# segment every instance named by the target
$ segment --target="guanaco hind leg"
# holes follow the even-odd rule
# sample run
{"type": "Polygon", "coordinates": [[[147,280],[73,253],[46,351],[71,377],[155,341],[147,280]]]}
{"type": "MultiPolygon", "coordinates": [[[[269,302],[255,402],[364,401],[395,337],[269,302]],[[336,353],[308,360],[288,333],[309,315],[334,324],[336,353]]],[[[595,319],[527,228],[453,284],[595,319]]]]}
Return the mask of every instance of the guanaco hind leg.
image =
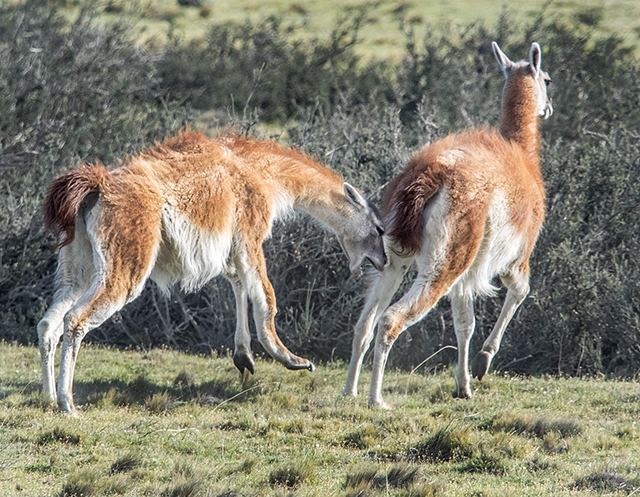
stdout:
{"type": "Polygon", "coordinates": [[[472,363],[472,374],[480,380],[488,371],[493,358],[500,348],[501,341],[507,326],[520,305],[529,293],[529,277],[527,271],[523,271],[519,269],[501,277],[502,282],[508,289],[502,309],[490,336],[486,339],[481,350],[475,357],[472,363]]]}
{"type": "Polygon", "coordinates": [[[450,292],[453,319],[457,342],[458,356],[458,360],[457,371],[455,377],[455,387],[453,393],[453,398],[469,398],[472,396],[470,386],[469,366],[468,362],[470,341],[475,329],[475,321],[473,301],[468,295],[464,295],[459,285],[455,285],[450,292]]]}
{"type": "Polygon", "coordinates": [[[63,326],[64,316],[67,312],[75,303],[78,298],[73,295],[65,294],[56,299],[52,305],[38,324],[39,345],[43,378],[43,394],[48,400],[56,402],[56,394],[54,364],[56,348],[65,328],[63,326]]]}
{"type": "MultiPolygon", "coordinates": [[[[387,309],[379,320],[376,340],[371,384],[368,402],[370,406],[390,407],[382,400],[382,381],[389,352],[396,339],[405,329],[421,320],[452,287],[460,276],[466,272],[475,257],[482,238],[482,230],[468,220],[458,221],[456,230],[448,234],[442,227],[447,225],[447,216],[436,216],[429,219],[425,227],[425,236],[422,249],[416,256],[418,273],[409,291],[397,302],[387,309]],[[456,251],[464,243],[466,250],[456,251]],[[454,258],[449,254],[457,254],[454,258]]],[[[457,316],[461,328],[456,330],[459,347],[467,349],[473,328],[473,311],[460,305],[457,316]]],[[[468,373],[462,372],[459,365],[458,376],[462,381],[468,373]]],[[[462,288],[453,291],[462,293],[462,288]]],[[[466,356],[463,367],[467,367],[466,356]]]]}
{"type": "Polygon", "coordinates": [[[46,398],[55,402],[56,396],[54,361],[57,345],[64,331],[64,316],[78,301],[89,288],[94,276],[94,267],[92,249],[87,234],[83,218],[79,218],[76,230],[76,236],[73,243],[61,248],[58,260],[58,266],[55,278],[55,284],[56,290],[52,304],[37,326],[43,378],[43,393],[46,398]]]}
{"type": "Polygon", "coordinates": [[[365,304],[355,327],[352,348],[352,352],[347,379],[343,393],[344,396],[357,396],[357,387],[364,356],[369,348],[374,335],[374,329],[381,315],[388,307],[393,296],[401,283],[404,276],[413,261],[413,257],[403,258],[390,251],[387,264],[382,272],[373,273],[369,286],[369,290],[365,304]]]}
{"type": "Polygon", "coordinates": [[[371,383],[368,400],[368,406],[391,407],[382,399],[382,382],[386,364],[390,350],[397,338],[406,328],[419,321],[429,312],[448,288],[443,280],[425,281],[419,274],[409,291],[397,302],[388,308],[379,319],[375,347],[371,383]]]}
{"type": "MultiPolygon", "coordinates": [[[[314,372],[315,368],[313,363],[290,352],[277,335],[274,321],[277,310],[274,290],[267,276],[266,263],[261,246],[257,246],[251,251],[247,252],[246,257],[239,258],[239,263],[237,264],[238,276],[252,303],[254,320],[259,341],[268,353],[276,360],[289,369],[294,370],[307,369],[314,372]]],[[[250,354],[248,346],[248,328],[247,333],[241,332],[244,348],[236,346],[237,350],[250,354]]],[[[238,361],[246,360],[246,356],[238,361]]]]}
{"type": "Polygon", "coordinates": [[[156,260],[160,241],[160,219],[150,214],[147,223],[134,223],[138,212],[128,211],[121,212],[109,207],[104,207],[99,203],[86,214],[87,224],[86,238],[77,236],[69,247],[89,241],[93,266],[90,271],[91,283],[84,288],[84,293],[65,315],[57,398],[58,404],[61,409],[75,416],[79,414],[74,404],[72,391],[75,366],[81,342],[85,335],[103,322],[140,294],[156,260]],[[132,240],[122,238],[121,233],[127,233],[135,224],[137,237],[132,240]]]}

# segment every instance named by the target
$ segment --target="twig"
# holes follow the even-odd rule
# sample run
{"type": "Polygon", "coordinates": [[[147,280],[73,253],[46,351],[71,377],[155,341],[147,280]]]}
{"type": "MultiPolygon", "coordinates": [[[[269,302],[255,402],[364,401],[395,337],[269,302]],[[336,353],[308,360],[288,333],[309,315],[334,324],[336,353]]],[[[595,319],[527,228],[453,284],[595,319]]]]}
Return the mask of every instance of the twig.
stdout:
{"type": "Polygon", "coordinates": [[[429,360],[444,350],[448,349],[452,349],[457,350],[457,347],[451,346],[452,345],[448,345],[443,347],[428,357],[424,360],[410,372],[410,375],[414,373],[417,369],[429,360]]]}
{"type": "Polygon", "coordinates": [[[242,391],[235,395],[223,401],[216,405],[212,412],[216,410],[221,406],[250,391],[254,389],[262,386],[262,384],[261,383],[242,391]]]}
{"type": "Polygon", "coordinates": [[[428,357],[419,364],[419,365],[412,369],[407,379],[406,387],[405,392],[405,396],[408,395],[409,384],[409,380],[411,376],[418,368],[424,364],[429,360],[438,354],[442,351],[448,349],[452,349],[457,350],[457,347],[451,346],[452,345],[448,345],[444,347],[443,347],[428,357]]]}

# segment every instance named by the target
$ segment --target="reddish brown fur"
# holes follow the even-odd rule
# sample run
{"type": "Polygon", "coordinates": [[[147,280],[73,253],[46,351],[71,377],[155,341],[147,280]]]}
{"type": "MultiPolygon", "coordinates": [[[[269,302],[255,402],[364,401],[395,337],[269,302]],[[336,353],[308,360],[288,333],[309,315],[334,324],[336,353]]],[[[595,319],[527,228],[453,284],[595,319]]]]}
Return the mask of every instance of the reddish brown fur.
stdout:
{"type": "Polygon", "coordinates": [[[71,243],[75,235],[76,216],[80,205],[86,196],[93,191],[97,191],[105,185],[105,180],[108,174],[104,166],[98,164],[94,165],[86,165],[79,169],[67,172],[55,180],[50,187],[43,206],[43,212],[44,224],[46,228],[53,231],[57,234],[63,233],[64,237],[59,242],[58,247],[62,247],[71,243]]]}
{"type": "Polygon", "coordinates": [[[238,318],[235,340],[234,362],[241,371],[253,369],[247,313],[248,299],[252,300],[257,333],[261,342],[272,356],[290,369],[315,369],[312,363],[291,353],[280,340],[275,330],[274,319],[276,312],[275,294],[267,275],[262,243],[268,237],[272,223],[295,207],[301,208],[334,230],[353,268],[358,268],[365,258],[381,270],[386,262],[380,216],[364,197],[334,173],[304,154],[271,142],[254,141],[231,134],[211,140],[200,133],[183,131],[107,170],[102,165],[86,166],[65,174],[53,183],[44,206],[45,225],[62,235],[55,302],[38,325],[45,395],[56,395],[53,380],[53,356],[60,334],[64,334],[58,402],[64,410],[75,413],[71,391],[75,358],[83,336],[140,294],[147,279],[151,278],[164,290],[179,283],[185,291],[195,291],[212,278],[222,274],[231,281],[236,299],[238,318]]]}
{"type": "MultiPolygon", "coordinates": [[[[451,210],[474,233],[472,239],[479,235],[488,206],[487,202],[496,186],[508,193],[507,198],[511,200],[510,208],[513,223],[519,230],[534,227],[533,240],[544,215],[544,186],[538,163],[531,160],[519,143],[508,140],[494,130],[489,131],[481,130],[464,132],[450,136],[423,149],[412,157],[404,171],[398,175],[388,187],[383,205],[383,216],[393,215],[388,233],[400,248],[402,255],[412,255],[420,251],[423,234],[423,214],[425,206],[441,187],[447,187],[452,203],[451,210]],[[463,152],[466,158],[452,162],[441,159],[451,150],[463,152]]],[[[459,240],[463,244],[469,243],[470,237],[459,240]]],[[[452,253],[451,258],[459,259],[452,253]]]]}
{"type": "Polygon", "coordinates": [[[490,130],[467,131],[452,135],[425,147],[413,156],[405,169],[390,185],[385,195],[383,210],[393,253],[382,274],[374,276],[365,305],[355,329],[351,361],[344,394],[355,395],[362,362],[377,323],[378,328],[368,405],[387,406],[382,399],[382,380],[389,351],[400,333],[426,315],[442,296],[449,294],[458,347],[458,366],[454,396],[471,397],[468,367],[469,345],[475,326],[473,300],[476,295],[490,295],[495,289],[490,281],[497,275],[508,289],[500,316],[472,366],[473,375],[481,379],[488,371],[507,325],[529,291],[529,271],[528,260],[544,217],[544,187],[538,160],[540,141],[538,130],[540,117],[549,117],[554,111],[545,89],[550,77],[540,68],[541,50],[537,43],[532,44],[527,62],[512,63],[495,42],[492,47],[501,70],[507,80],[503,93],[500,131],[490,130]],[[418,273],[411,288],[394,305],[388,306],[410,264],[415,260],[418,273]]]}
{"type": "Polygon", "coordinates": [[[532,70],[528,65],[515,70],[513,75],[506,83],[503,93],[504,99],[499,127],[501,135],[506,139],[520,144],[531,163],[538,169],[539,160],[540,138],[538,127],[539,118],[535,112],[535,100],[534,96],[536,91],[532,83],[532,70]]]}

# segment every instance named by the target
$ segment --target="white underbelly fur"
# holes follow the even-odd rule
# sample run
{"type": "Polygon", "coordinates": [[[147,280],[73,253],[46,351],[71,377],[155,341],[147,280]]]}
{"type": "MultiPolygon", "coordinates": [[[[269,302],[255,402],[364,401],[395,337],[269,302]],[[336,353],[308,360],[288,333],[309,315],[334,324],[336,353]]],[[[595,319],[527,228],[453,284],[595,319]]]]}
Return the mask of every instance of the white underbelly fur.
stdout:
{"type": "Polygon", "coordinates": [[[198,290],[211,279],[223,273],[227,266],[232,244],[232,227],[222,233],[208,232],[197,227],[182,214],[172,207],[165,204],[162,211],[162,240],[155,266],[150,276],[158,285],[163,292],[168,293],[170,286],[178,283],[185,292],[192,292],[198,290]]]}

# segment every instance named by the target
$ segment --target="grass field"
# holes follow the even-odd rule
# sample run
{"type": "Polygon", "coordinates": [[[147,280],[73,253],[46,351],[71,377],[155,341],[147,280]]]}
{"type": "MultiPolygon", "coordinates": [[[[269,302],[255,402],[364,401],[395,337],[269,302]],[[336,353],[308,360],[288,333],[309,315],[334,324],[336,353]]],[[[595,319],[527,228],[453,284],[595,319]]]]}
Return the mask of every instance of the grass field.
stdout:
{"type": "MultiPolygon", "coordinates": [[[[256,22],[271,15],[280,15],[286,23],[305,26],[303,32],[310,37],[326,37],[339,18],[362,7],[367,6],[367,22],[361,32],[362,41],[356,49],[366,58],[399,59],[404,50],[404,40],[399,28],[398,13],[404,11],[405,20],[414,27],[418,36],[424,33],[426,24],[450,22],[464,26],[481,19],[488,25],[494,25],[507,3],[500,0],[435,0],[431,1],[367,0],[328,0],[320,2],[309,0],[239,0],[232,2],[202,0],[202,7],[181,7],[176,0],[151,0],[143,2],[128,0],[108,0],[106,17],[112,19],[128,14],[140,21],[140,27],[144,30],[139,37],[143,42],[156,45],[164,43],[170,30],[190,41],[203,40],[209,25],[228,21],[239,23],[249,20],[256,22]],[[137,7],[134,14],[128,9],[133,5],[137,7]]],[[[619,33],[631,45],[640,46],[640,3],[636,0],[568,0],[548,2],[548,0],[531,0],[523,4],[513,5],[508,8],[519,22],[527,21],[546,5],[549,14],[582,12],[594,8],[603,8],[603,18],[600,28],[605,34],[619,33]]]]}
{"type": "Polygon", "coordinates": [[[367,373],[358,400],[340,396],[346,373],[346,364],[320,364],[314,373],[288,371],[270,360],[257,360],[256,375],[242,380],[228,357],[189,355],[168,350],[124,351],[87,346],[80,353],[74,392],[84,417],[72,420],[41,399],[38,349],[1,343],[0,352],[0,496],[126,495],[201,496],[331,495],[346,496],[517,496],[636,495],[640,490],[640,387],[636,382],[567,378],[531,378],[489,375],[482,383],[473,382],[474,398],[468,401],[452,400],[453,371],[433,373],[387,371],[384,396],[396,406],[390,411],[366,408],[367,373]]]}

